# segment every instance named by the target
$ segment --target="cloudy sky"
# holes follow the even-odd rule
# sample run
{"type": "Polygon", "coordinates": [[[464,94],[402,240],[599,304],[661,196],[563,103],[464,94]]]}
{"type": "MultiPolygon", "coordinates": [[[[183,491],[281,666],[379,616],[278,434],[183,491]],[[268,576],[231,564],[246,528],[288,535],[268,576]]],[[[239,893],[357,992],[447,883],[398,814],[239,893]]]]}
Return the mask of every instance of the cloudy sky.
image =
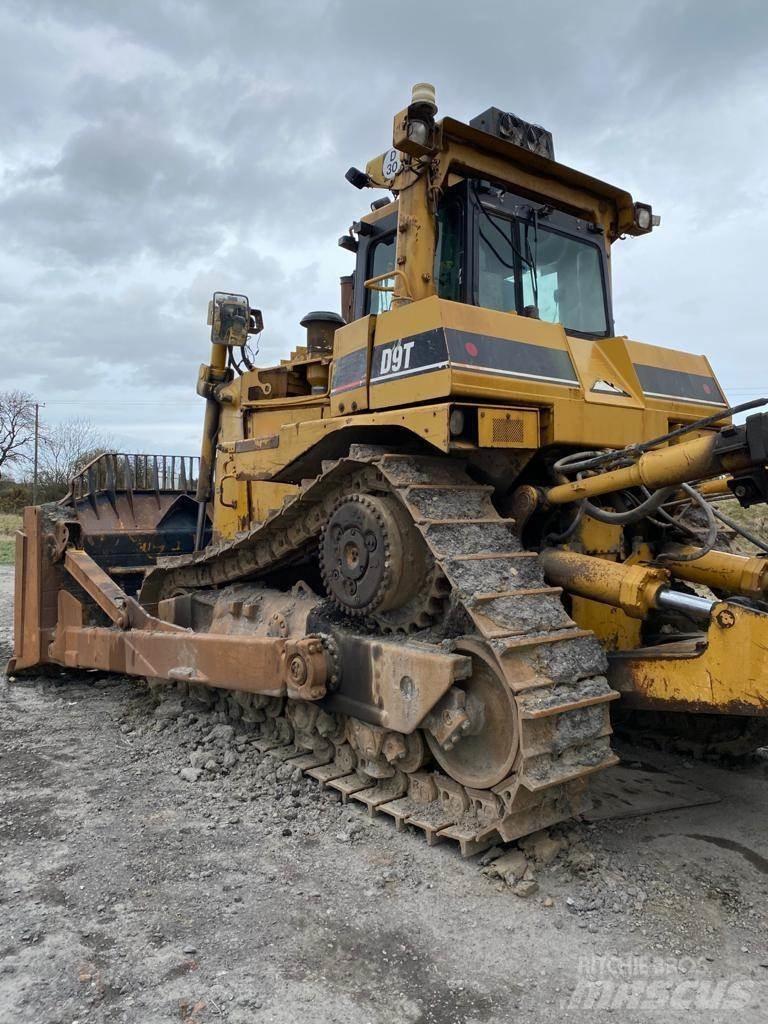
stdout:
{"type": "Polygon", "coordinates": [[[86,414],[127,450],[196,452],[203,406],[194,392],[198,364],[207,357],[206,303],[215,288],[243,292],[265,311],[262,356],[268,364],[302,341],[298,321],[308,309],[338,309],[338,276],[351,270],[350,258],[335,242],[376,194],[356,192],[343,178],[347,166],[364,163],[390,145],[392,115],[407,103],[413,81],[434,81],[441,113],[467,120],[492,104],[542,124],[554,133],[557,159],[626,188],[662,215],[662,227],[650,237],[619,242],[613,252],[616,332],[709,355],[734,401],[768,392],[766,245],[768,221],[768,9],[762,0],[609,0],[475,0],[471,3],[391,0],[383,6],[340,0],[4,0],[0,12],[0,319],[3,354],[0,388],[19,387],[38,395],[49,421],[86,414]]]}

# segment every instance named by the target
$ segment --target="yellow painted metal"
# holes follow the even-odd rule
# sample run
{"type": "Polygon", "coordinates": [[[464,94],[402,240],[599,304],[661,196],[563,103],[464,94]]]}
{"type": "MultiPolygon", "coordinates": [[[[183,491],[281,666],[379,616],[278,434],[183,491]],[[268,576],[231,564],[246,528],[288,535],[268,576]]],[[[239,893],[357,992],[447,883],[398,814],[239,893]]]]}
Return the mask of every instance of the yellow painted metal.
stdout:
{"type": "Polygon", "coordinates": [[[702,482],[696,485],[698,490],[703,494],[708,496],[717,495],[725,495],[733,493],[727,483],[731,478],[727,476],[723,476],[710,480],[702,482]]]}
{"type": "Polygon", "coordinates": [[[655,606],[655,600],[658,590],[669,583],[669,573],[664,570],[638,565],[628,565],[570,551],[548,548],[541,553],[540,560],[546,576],[550,583],[562,587],[571,593],[620,608],[630,617],[644,619],[655,606]]]}
{"type": "Polygon", "coordinates": [[[227,368],[227,358],[228,350],[224,345],[212,344],[209,364],[203,364],[200,368],[197,390],[206,400],[206,404],[201,445],[199,471],[196,498],[201,504],[209,501],[212,496],[212,478],[214,469],[216,444],[220,429],[221,407],[214,389],[225,384],[232,372],[227,368]]]}
{"type": "Polygon", "coordinates": [[[583,339],[567,338],[568,349],[583,388],[584,402],[618,408],[642,409],[645,405],[643,391],[627,349],[626,340],[621,338],[602,339],[597,343],[582,344],[583,339]],[[617,389],[617,393],[608,390],[604,387],[606,383],[617,389]]]}
{"type": "MultiPolygon", "coordinates": [[[[562,164],[540,156],[505,140],[446,116],[437,122],[437,151],[432,155],[431,176],[433,188],[443,188],[457,178],[472,176],[502,182],[510,187],[572,211],[603,226],[610,241],[625,233],[635,234],[633,198],[628,192],[562,164]]],[[[382,176],[383,153],[368,162],[366,171],[374,184],[380,187],[390,187],[393,183],[382,176]]],[[[407,114],[405,109],[394,118],[393,143],[397,147],[404,144],[403,127],[407,114]]]]}
{"type": "Polygon", "coordinates": [[[759,715],[768,714],[768,614],[724,601],[714,607],[707,633],[700,641],[680,641],[633,651],[624,651],[611,656],[609,678],[611,685],[621,692],[626,703],[639,707],[666,708],[673,710],[759,715]]]}
{"type": "MultiPolygon", "coordinates": [[[[641,643],[642,620],[628,615],[623,609],[573,594],[571,598],[570,614],[579,627],[593,632],[607,651],[623,650],[636,647],[641,643]]],[[[618,525],[603,523],[585,514],[581,519],[576,532],[568,544],[568,549],[615,562],[621,561],[623,548],[623,528],[618,525]]]]}
{"type": "Polygon", "coordinates": [[[512,188],[572,210],[603,227],[610,241],[626,231],[634,233],[634,214],[632,197],[627,192],[521,148],[451,118],[444,118],[440,124],[443,150],[436,156],[433,174],[435,185],[442,188],[451,173],[490,179],[508,184],[512,188]]]}
{"type": "MultiPolygon", "coordinates": [[[[276,474],[336,433],[346,431],[347,441],[339,440],[338,458],[358,438],[359,432],[373,428],[381,431],[382,441],[395,426],[405,430],[443,452],[448,452],[450,444],[449,417],[454,404],[446,403],[321,418],[320,413],[328,409],[327,401],[317,404],[310,419],[311,406],[296,409],[271,407],[271,402],[260,403],[247,417],[250,431],[265,431],[256,438],[224,440],[224,433],[219,444],[216,471],[217,484],[214,511],[214,530],[217,536],[228,537],[245,528],[249,519],[260,521],[273,509],[282,503],[282,496],[292,493],[294,488],[272,479],[276,474]]],[[[310,476],[319,471],[320,461],[316,458],[304,475],[310,476]]],[[[241,424],[237,423],[237,433],[242,434],[241,424]]],[[[228,424],[231,428],[237,421],[229,420],[228,424]]]]}
{"type": "MultiPolygon", "coordinates": [[[[705,585],[716,591],[763,599],[768,591],[768,560],[762,557],[750,557],[722,551],[714,550],[692,561],[678,561],[665,559],[664,566],[676,577],[705,585]]],[[[666,549],[665,554],[693,555],[698,550],[693,546],[678,546],[666,549]]]]}
{"type": "MultiPolygon", "coordinates": [[[[536,405],[551,410],[543,443],[571,443],[576,445],[619,447],[666,432],[671,419],[666,411],[645,405],[639,400],[628,405],[611,395],[591,392],[595,377],[583,368],[590,362],[586,356],[575,365],[578,381],[572,386],[547,380],[494,372],[494,368],[479,368],[459,359],[435,365],[430,371],[417,376],[373,379],[370,388],[370,408],[385,408],[450,397],[462,397],[486,402],[536,405]],[[590,391],[590,401],[584,401],[590,391]]],[[[438,329],[458,331],[517,342],[569,353],[576,341],[567,337],[562,326],[516,315],[432,297],[376,317],[374,347],[384,346],[394,341],[438,329]]],[[[623,366],[629,357],[620,355],[625,340],[617,338],[596,340],[578,339],[578,345],[584,353],[607,349],[613,366],[623,366]]],[[[704,415],[712,410],[695,405],[696,415],[704,415]]]]}
{"type": "Polygon", "coordinates": [[[266,482],[250,483],[248,487],[250,498],[250,505],[253,522],[262,522],[272,513],[277,510],[283,505],[284,499],[293,496],[300,488],[296,485],[266,482]]]}
{"type": "Polygon", "coordinates": [[[565,503],[593,497],[632,487],[644,486],[652,490],[712,476],[725,469],[745,468],[750,465],[749,455],[737,452],[721,456],[716,455],[713,449],[717,438],[716,432],[662,448],[654,449],[643,454],[633,465],[553,487],[547,491],[546,498],[552,504],[565,503]]]}
{"type": "Polygon", "coordinates": [[[353,373],[350,379],[344,378],[344,383],[332,379],[330,413],[335,416],[350,412],[363,411],[368,408],[368,380],[370,365],[370,352],[376,316],[367,315],[336,331],[334,339],[334,376],[338,376],[339,370],[350,359],[359,361],[359,373],[353,373]]]}
{"type": "Polygon", "coordinates": [[[619,525],[604,523],[585,514],[581,519],[576,533],[567,546],[571,549],[587,554],[610,558],[612,560],[619,560],[623,543],[623,528],[619,525]]]}
{"type": "Polygon", "coordinates": [[[409,162],[409,169],[398,177],[397,185],[401,189],[398,201],[398,220],[396,246],[396,273],[392,303],[393,308],[434,295],[436,290],[433,274],[436,244],[437,220],[430,206],[430,195],[429,161],[421,167],[409,162]]]}
{"type": "Polygon", "coordinates": [[[478,443],[479,447],[498,448],[520,448],[536,449],[539,444],[539,415],[536,409],[497,409],[481,407],[478,411],[478,443]]]}
{"type": "Polygon", "coordinates": [[[641,642],[642,620],[628,615],[623,609],[575,595],[572,597],[570,614],[580,628],[593,632],[598,638],[606,651],[619,651],[638,647],[641,642]]]}

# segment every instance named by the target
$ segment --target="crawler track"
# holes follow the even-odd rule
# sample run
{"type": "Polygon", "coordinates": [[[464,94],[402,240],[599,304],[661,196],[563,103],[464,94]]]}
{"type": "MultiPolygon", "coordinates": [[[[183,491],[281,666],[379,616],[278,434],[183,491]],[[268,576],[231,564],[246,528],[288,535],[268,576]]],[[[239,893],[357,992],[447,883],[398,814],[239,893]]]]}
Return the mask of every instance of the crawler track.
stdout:
{"type": "Polygon", "coordinates": [[[422,536],[433,562],[426,580],[422,616],[407,638],[407,643],[434,642],[436,633],[472,658],[476,670],[496,674],[512,706],[510,728],[518,731],[513,760],[507,776],[485,789],[466,785],[431,764],[423,732],[403,736],[327,711],[320,705],[240,693],[219,696],[229,714],[250,724],[259,734],[258,746],[294,763],[309,775],[369,808],[421,829],[430,843],[449,838],[458,841],[465,856],[479,851],[500,838],[508,841],[582,811],[588,775],[617,761],[610,748],[609,702],[617,696],[605,680],[605,655],[593,635],[577,628],[562,606],[560,589],[546,586],[536,553],[522,550],[510,520],[500,517],[491,502],[491,488],[476,484],[454,460],[387,453],[356,446],[348,459],[323,466],[323,473],[263,523],[232,541],[180,559],[166,560],[148,576],[140,595],[147,606],[181,591],[256,580],[268,583],[274,569],[316,556],[321,531],[339,497],[360,492],[386,495],[399,501],[422,536]],[[385,741],[403,751],[390,765],[381,754],[385,741]]]}

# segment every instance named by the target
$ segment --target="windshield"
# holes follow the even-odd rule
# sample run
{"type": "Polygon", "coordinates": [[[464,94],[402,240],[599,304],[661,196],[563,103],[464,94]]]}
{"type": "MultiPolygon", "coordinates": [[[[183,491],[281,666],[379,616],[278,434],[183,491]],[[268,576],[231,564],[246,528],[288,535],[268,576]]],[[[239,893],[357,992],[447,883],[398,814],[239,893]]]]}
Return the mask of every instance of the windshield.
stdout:
{"type": "Polygon", "coordinates": [[[536,307],[540,319],[561,324],[568,330],[588,334],[603,334],[607,332],[603,279],[599,249],[592,243],[559,233],[536,223],[497,216],[482,208],[479,218],[477,304],[489,308],[522,313],[529,307],[536,307]]]}

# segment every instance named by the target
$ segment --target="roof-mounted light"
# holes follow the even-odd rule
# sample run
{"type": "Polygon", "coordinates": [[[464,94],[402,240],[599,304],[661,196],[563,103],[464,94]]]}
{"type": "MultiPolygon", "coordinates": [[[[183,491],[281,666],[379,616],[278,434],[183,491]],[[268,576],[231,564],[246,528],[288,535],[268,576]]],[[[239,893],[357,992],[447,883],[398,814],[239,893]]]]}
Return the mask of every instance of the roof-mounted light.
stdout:
{"type": "Polygon", "coordinates": [[[358,189],[363,189],[371,184],[371,180],[368,174],[355,167],[350,167],[345,174],[345,179],[351,184],[358,189]]]}
{"type": "Polygon", "coordinates": [[[554,151],[552,134],[542,127],[528,122],[510,112],[503,111],[498,108],[491,107],[470,121],[470,126],[484,131],[499,138],[504,139],[541,156],[554,160],[554,151]]]}
{"type": "Polygon", "coordinates": [[[634,223],[637,233],[646,233],[651,231],[653,227],[659,226],[661,222],[660,216],[653,214],[652,208],[649,204],[639,203],[634,203],[634,223]]]}

